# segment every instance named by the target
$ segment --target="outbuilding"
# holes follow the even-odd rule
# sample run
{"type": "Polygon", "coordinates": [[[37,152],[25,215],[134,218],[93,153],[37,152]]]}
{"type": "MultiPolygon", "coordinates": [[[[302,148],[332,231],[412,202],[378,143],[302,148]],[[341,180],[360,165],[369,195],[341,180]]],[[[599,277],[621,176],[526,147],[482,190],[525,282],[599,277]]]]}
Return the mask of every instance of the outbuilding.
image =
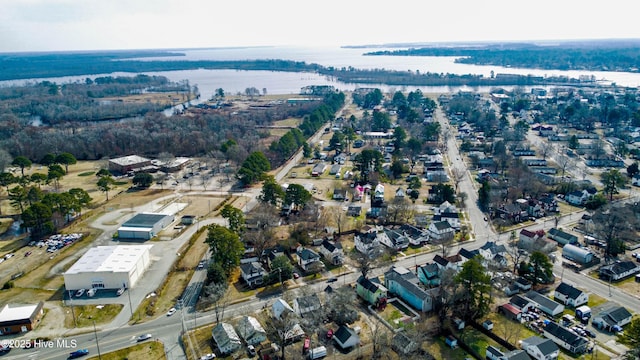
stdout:
{"type": "Polygon", "coordinates": [[[567,259],[578,263],[582,265],[588,264],[593,261],[594,255],[590,250],[586,249],[570,244],[565,244],[562,251],[562,256],[567,259]]]}
{"type": "Polygon", "coordinates": [[[174,221],[174,215],[155,213],[140,213],[124,223],[118,230],[118,239],[136,239],[149,240],[158,234],[163,229],[169,225],[174,221]]]}
{"type": "Polygon", "coordinates": [[[65,288],[69,290],[88,289],[110,289],[131,288],[137,283],[151,263],[150,250],[153,245],[118,245],[116,246],[99,246],[90,249],[64,273],[65,288]]]}

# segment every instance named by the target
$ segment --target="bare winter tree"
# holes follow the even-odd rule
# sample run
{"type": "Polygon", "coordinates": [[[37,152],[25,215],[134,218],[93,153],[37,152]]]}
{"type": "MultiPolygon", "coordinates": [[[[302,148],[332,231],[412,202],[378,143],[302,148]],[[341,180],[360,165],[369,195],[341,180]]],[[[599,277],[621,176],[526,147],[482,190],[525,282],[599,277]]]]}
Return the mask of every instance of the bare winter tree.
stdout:
{"type": "Polygon", "coordinates": [[[294,333],[292,331],[295,326],[299,324],[299,318],[295,313],[288,311],[283,311],[279,318],[277,318],[264,312],[263,313],[262,323],[266,324],[265,328],[268,338],[274,339],[274,343],[280,347],[282,360],[286,360],[286,346],[291,342],[290,339],[294,333]]]}
{"type": "Polygon", "coordinates": [[[408,200],[402,197],[396,197],[388,204],[386,218],[385,217],[386,222],[393,224],[403,223],[407,223],[413,218],[414,212],[414,205],[408,200]]]}
{"type": "Polygon", "coordinates": [[[370,334],[370,339],[372,346],[372,353],[371,358],[372,360],[381,359],[388,359],[390,355],[391,347],[390,349],[392,334],[388,328],[374,317],[368,317],[365,319],[370,319],[367,323],[370,334]]]}
{"type": "Polygon", "coordinates": [[[454,182],[455,190],[457,193],[458,191],[459,186],[460,182],[465,178],[466,173],[465,169],[456,167],[451,170],[451,174],[453,182],[454,182]]]}
{"type": "Polygon", "coordinates": [[[605,262],[609,263],[619,254],[624,253],[625,249],[625,241],[635,238],[635,228],[637,221],[635,216],[629,207],[621,205],[609,205],[599,209],[593,214],[592,219],[595,226],[594,233],[602,240],[606,243],[604,251],[605,262]]]}
{"type": "Polygon", "coordinates": [[[212,307],[214,311],[216,320],[216,325],[223,321],[226,308],[229,304],[230,299],[228,293],[228,285],[225,283],[213,283],[204,287],[204,294],[203,305],[208,308],[208,307],[212,307]]]}
{"type": "Polygon", "coordinates": [[[538,147],[538,149],[542,158],[546,160],[547,157],[553,152],[554,148],[553,144],[551,142],[547,141],[543,141],[538,147]]]}
{"type": "Polygon", "coordinates": [[[566,172],[567,169],[572,167],[574,164],[573,160],[567,155],[563,153],[559,153],[555,158],[556,164],[559,166],[562,171],[562,176],[564,176],[566,172]]]}

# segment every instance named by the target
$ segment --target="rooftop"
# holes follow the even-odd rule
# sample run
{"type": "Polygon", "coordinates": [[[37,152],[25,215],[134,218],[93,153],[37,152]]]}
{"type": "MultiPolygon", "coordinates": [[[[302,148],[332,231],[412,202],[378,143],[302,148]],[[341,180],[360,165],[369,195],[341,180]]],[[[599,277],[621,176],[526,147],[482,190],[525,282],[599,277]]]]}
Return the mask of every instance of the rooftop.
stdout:
{"type": "Polygon", "coordinates": [[[88,272],[130,272],[136,265],[141,257],[152,248],[153,245],[119,245],[115,246],[100,246],[91,248],[64,273],[66,274],[76,274],[88,272]]]}

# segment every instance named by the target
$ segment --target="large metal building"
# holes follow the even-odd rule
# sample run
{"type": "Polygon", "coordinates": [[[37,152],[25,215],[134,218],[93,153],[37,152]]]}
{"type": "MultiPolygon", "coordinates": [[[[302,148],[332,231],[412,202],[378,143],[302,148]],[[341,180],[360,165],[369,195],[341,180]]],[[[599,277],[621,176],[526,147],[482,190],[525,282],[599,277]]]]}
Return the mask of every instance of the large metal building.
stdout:
{"type": "Polygon", "coordinates": [[[174,216],[169,214],[149,213],[140,213],[124,223],[118,230],[118,238],[123,239],[136,239],[149,240],[155,236],[164,228],[171,224],[174,220],[174,216]]]}
{"type": "Polygon", "coordinates": [[[565,244],[562,251],[562,256],[567,259],[578,263],[583,265],[593,262],[594,254],[590,250],[586,249],[570,244],[565,244]]]}
{"type": "Polygon", "coordinates": [[[99,246],[90,249],[64,273],[65,289],[70,290],[87,289],[91,288],[100,289],[108,289],[131,288],[136,284],[150,264],[150,250],[153,245],[118,245],[116,246],[99,246]]]}

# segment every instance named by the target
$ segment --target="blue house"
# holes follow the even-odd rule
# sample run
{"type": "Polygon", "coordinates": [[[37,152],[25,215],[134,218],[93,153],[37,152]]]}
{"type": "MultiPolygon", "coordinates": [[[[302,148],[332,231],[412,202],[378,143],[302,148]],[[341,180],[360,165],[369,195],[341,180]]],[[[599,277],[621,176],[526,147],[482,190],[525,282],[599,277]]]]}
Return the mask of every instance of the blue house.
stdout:
{"type": "Polygon", "coordinates": [[[440,271],[438,265],[435,263],[431,263],[422,266],[417,269],[418,277],[419,281],[423,284],[428,287],[436,287],[440,285],[440,279],[439,275],[440,271]]]}
{"type": "Polygon", "coordinates": [[[396,295],[402,300],[416,309],[425,312],[431,311],[433,308],[435,293],[433,293],[439,289],[433,289],[427,290],[420,286],[420,282],[417,276],[406,268],[402,267],[393,266],[390,270],[385,273],[385,286],[389,292],[396,295]]]}

